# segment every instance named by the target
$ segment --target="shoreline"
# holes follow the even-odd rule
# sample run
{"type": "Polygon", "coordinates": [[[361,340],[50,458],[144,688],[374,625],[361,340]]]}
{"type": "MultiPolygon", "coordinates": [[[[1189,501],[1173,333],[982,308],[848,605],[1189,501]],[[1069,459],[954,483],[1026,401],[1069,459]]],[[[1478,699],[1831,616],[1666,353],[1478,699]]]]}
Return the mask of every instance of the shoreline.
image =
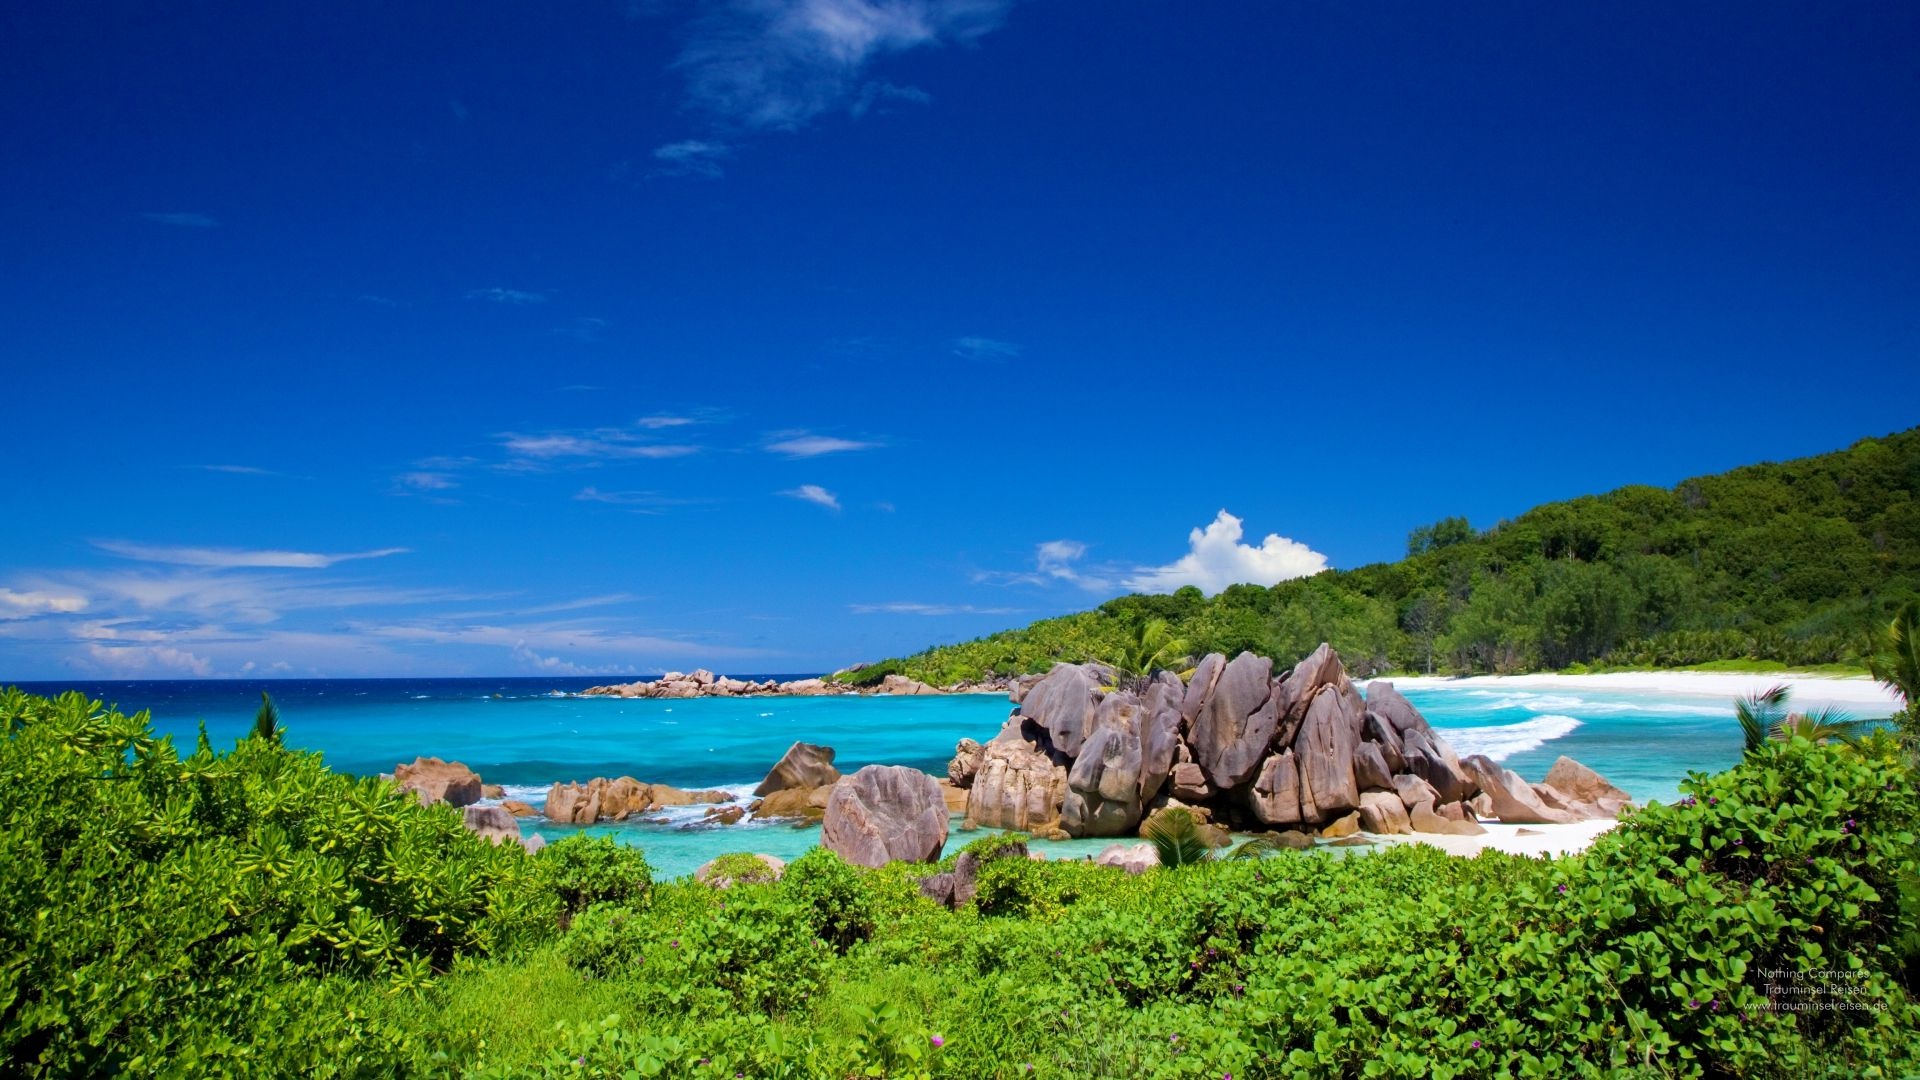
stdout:
{"type": "Polygon", "coordinates": [[[1894,692],[1867,676],[1835,676],[1793,672],[1767,673],[1708,672],[1677,670],[1580,674],[1549,673],[1489,676],[1382,676],[1379,680],[1393,683],[1397,688],[1423,690],[1584,690],[1605,692],[1648,693],[1715,699],[1730,705],[1734,699],[1782,684],[1790,688],[1795,708],[1830,706],[1853,709],[1865,708],[1884,709],[1887,716],[1899,710],[1902,701],[1894,692]]]}

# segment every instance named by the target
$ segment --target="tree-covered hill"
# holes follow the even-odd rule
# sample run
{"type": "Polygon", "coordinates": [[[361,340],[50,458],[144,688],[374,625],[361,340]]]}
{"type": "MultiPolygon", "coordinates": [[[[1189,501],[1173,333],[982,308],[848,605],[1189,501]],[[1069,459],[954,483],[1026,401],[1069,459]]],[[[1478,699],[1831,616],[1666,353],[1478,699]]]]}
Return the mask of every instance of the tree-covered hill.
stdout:
{"type": "Polygon", "coordinates": [[[936,684],[1046,669],[1054,662],[1114,657],[1147,619],[1163,618],[1193,653],[1251,651],[1282,657],[1303,655],[1328,640],[1361,671],[1506,672],[1583,665],[1681,666],[1740,659],[1805,665],[1856,660],[1870,628],[1920,592],[1920,427],[1817,456],[1745,467],[1663,488],[1636,486],[1541,506],[1481,532],[1455,517],[1413,531],[1404,560],[1329,572],[1272,586],[1234,585],[1211,599],[1190,587],[1172,594],[1122,596],[1095,609],[865,667],[847,678],[866,682],[896,671],[936,684]]]}

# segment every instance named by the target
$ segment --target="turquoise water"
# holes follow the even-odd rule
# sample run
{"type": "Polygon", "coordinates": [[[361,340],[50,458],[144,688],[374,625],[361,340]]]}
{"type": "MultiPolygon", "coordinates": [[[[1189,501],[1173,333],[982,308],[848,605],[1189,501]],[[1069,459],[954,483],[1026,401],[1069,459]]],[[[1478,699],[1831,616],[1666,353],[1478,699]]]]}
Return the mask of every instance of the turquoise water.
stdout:
{"type": "MultiPolygon", "coordinates": [[[[794,740],[833,745],[843,772],[871,763],[907,764],[941,775],[960,737],[992,738],[1011,708],[1003,696],[767,698],[656,701],[566,696],[595,680],[464,679],[460,680],[171,681],[72,686],[128,710],[149,709],[157,730],[188,744],[202,721],[218,747],[248,731],[263,688],[275,695],[290,745],[320,751],[334,768],[359,774],[382,772],[422,754],[462,761],[516,797],[538,804],[552,782],[624,775],[684,787],[725,787],[745,796],[794,740]]],[[[1441,688],[1408,689],[1407,696],[1462,754],[1484,753],[1536,781],[1562,753],[1582,761],[1641,801],[1672,799],[1688,771],[1717,771],[1737,761],[1741,746],[1730,700],[1624,692],[1441,688]]],[[[665,822],[590,826],[643,847],[663,875],[682,875],[720,852],[749,850],[794,858],[816,843],[818,828],[766,822],[722,827],[696,825],[703,808],[674,808],[665,822]]],[[[1042,845],[1055,857],[1096,853],[1108,840],[1042,845]]],[[[540,823],[525,826],[552,839],[579,830],[540,823]]],[[[58,692],[69,685],[22,684],[35,692],[58,692]]]]}

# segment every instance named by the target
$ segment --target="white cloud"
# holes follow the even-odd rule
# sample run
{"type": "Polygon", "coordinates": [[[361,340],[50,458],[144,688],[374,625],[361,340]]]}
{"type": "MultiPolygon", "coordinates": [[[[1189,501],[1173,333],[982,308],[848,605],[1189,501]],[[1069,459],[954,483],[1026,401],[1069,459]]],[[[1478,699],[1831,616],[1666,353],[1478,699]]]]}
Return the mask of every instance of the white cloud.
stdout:
{"type": "Polygon", "coordinates": [[[1001,361],[1017,357],[1021,352],[1021,346],[1013,343],[984,337],[971,336],[957,339],[952,343],[952,351],[954,355],[974,361],[1001,361]]]}
{"type": "Polygon", "coordinates": [[[1140,568],[1122,582],[1128,590],[1147,593],[1167,593],[1191,584],[1210,596],[1233,584],[1248,583],[1269,586],[1284,580],[1317,574],[1327,568],[1327,557],[1298,542],[1275,534],[1268,534],[1257,548],[1243,543],[1242,520],[1222,509],[1210,525],[1190,531],[1188,554],[1165,566],[1140,568]]]}
{"type": "Polygon", "coordinates": [[[594,431],[577,433],[559,432],[532,435],[508,433],[501,436],[503,446],[516,457],[546,461],[568,458],[599,459],[662,459],[686,456],[700,452],[700,447],[686,444],[665,444],[642,441],[638,434],[622,429],[599,429],[594,431]]]}
{"type": "Polygon", "coordinates": [[[209,658],[170,646],[110,646],[93,643],[87,646],[87,655],[97,664],[117,674],[137,673],[157,669],[182,672],[203,677],[213,675],[213,664],[209,658]]]}
{"type": "Polygon", "coordinates": [[[266,476],[278,476],[282,474],[270,470],[258,467],[232,464],[208,464],[197,467],[205,471],[239,475],[266,476]]]}
{"type": "Polygon", "coordinates": [[[551,656],[544,656],[527,647],[524,640],[516,643],[512,650],[512,655],[515,660],[542,673],[576,675],[592,674],[594,670],[551,656]]]}
{"type": "Polygon", "coordinates": [[[46,614],[71,614],[86,610],[90,604],[86,596],[74,593],[47,591],[18,591],[0,587],[0,619],[26,618],[46,614]]]}
{"type": "Polygon", "coordinates": [[[880,445],[876,442],[851,440],[842,438],[802,433],[791,433],[767,445],[768,450],[794,459],[815,457],[834,453],[851,452],[874,448],[880,445]]]}
{"type": "Polygon", "coordinates": [[[979,607],[972,605],[938,604],[911,602],[891,602],[875,604],[849,604],[850,611],[855,614],[893,614],[931,616],[943,616],[959,614],[1002,615],[1015,614],[1018,609],[1003,607],[979,607]]]}
{"type": "Polygon", "coordinates": [[[778,492],[778,494],[810,502],[835,511],[841,510],[841,506],[836,495],[820,486],[813,484],[803,484],[796,488],[778,492]]]}
{"type": "Polygon", "coordinates": [[[525,305],[543,303],[549,298],[546,292],[535,292],[498,287],[470,290],[465,297],[470,300],[483,300],[495,303],[514,305],[525,305]]]}
{"type": "Polygon", "coordinates": [[[269,550],[153,545],[117,540],[95,540],[94,546],[115,555],[139,561],[208,568],[326,568],[345,561],[380,558],[409,552],[408,548],[396,547],[349,553],[317,553],[281,550],[269,550]]]}
{"type": "Polygon", "coordinates": [[[443,472],[425,471],[415,471],[398,474],[395,478],[395,482],[402,487],[415,491],[441,491],[456,488],[460,485],[455,478],[443,472]]]}
{"type": "MultiPolygon", "coordinates": [[[[1000,26],[1012,0],[721,0],[695,22],[692,34],[675,65],[686,77],[690,99],[697,108],[720,121],[753,129],[796,129],[823,112],[863,101],[866,67],[877,58],[925,46],[971,42],[1000,26]]],[[[866,97],[863,112],[874,100],[866,97]]]]}
{"type": "Polygon", "coordinates": [[[652,153],[653,158],[661,164],[649,175],[719,177],[724,173],[720,163],[731,154],[731,148],[725,144],[717,141],[690,139],[658,146],[652,153]]]}
{"type": "Polygon", "coordinates": [[[172,226],[188,228],[211,228],[219,225],[216,220],[206,214],[187,212],[171,212],[165,213],[151,212],[140,215],[151,222],[172,226]]]}
{"type": "Polygon", "coordinates": [[[643,417],[634,421],[635,426],[652,430],[685,426],[702,422],[694,417],[669,414],[657,414],[643,417]]]}
{"type": "Polygon", "coordinates": [[[1088,551],[1088,545],[1078,540],[1060,539],[1040,543],[1035,547],[1034,569],[1030,571],[981,571],[972,575],[975,581],[1007,585],[1024,585],[1043,586],[1062,582],[1072,584],[1091,592],[1103,592],[1112,588],[1109,567],[1082,568],[1081,564],[1088,551]]]}

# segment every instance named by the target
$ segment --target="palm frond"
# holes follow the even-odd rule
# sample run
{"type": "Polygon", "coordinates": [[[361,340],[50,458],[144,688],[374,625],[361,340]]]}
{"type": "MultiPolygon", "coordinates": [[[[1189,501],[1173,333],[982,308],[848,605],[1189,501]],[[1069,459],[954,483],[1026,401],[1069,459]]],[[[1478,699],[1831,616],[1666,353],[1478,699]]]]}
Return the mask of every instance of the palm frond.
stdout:
{"type": "Polygon", "coordinates": [[[1782,684],[1737,700],[1735,706],[1736,718],[1742,730],[1745,751],[1750,752],[1765,744],[1788,717],[1786,705],[1790,696],[1790,687],[1782,684]]]}
{"type": "Polygon", "coordinates": [[[256,715],[251,735],[271,744],[279,745],[282,730],[279,723],[278,711],[269,694],[263,691],[261,695],[262,703],[256,715]]]}
{"type": "Polygon", "coordinates": [[[1173,807],[1160,812],[1147,823],[1143,831],[1144,837],[1154,845],[1161,866],[1170,868],[1190,865],[1205,861],[1209,856],[1199,820],[1185,808],[1173,807]]]}
{"type": "Polygon", "coordinates": [[[1842,710],[1829,706],[1810,714],[1792,714],[1783,719],[1772,732],[1772,738],[1787,742],[1796,736],[1817,744],[1833,741],[1851,745],[1865,735],[1873,725],[1867,721],[1855,720],[1842,710]]]}
{"type": "Polygon", "coordinates": [[[1920,701],[1920,602],[1909,602],[1900,608],[1886,629],[1877,636],[1867,660],[1867,666],[1872,677],[1901,695],[1910,707],[1920,701]]]}

